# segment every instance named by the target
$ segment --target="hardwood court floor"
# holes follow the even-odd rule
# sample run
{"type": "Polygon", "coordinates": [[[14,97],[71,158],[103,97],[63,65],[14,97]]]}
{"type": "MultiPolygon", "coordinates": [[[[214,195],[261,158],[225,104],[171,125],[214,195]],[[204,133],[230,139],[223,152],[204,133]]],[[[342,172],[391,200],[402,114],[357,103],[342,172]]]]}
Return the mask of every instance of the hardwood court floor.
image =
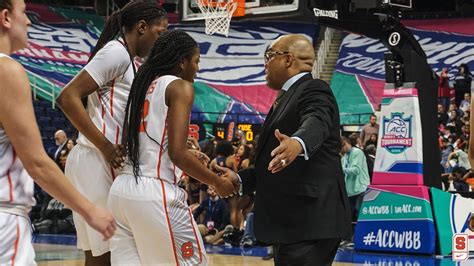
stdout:
{"type": "MultiPolygon", "coordinates": [[[[34,244],[36,253],[36,257],[39,266],[83,266],[84,264],[83,256],[81,252],[77,250],[75,246],[65,245],[41,244],[34,244]]],[[[269,266],[273,266],[273,260],[269,261],[264,261],[259,257],[245,256],[225,255],[209,254],[208,257],[209,261],[209,265],[216,266],[269,266]]],[[[362,264],[342,263],[337,263],[337,262],[332,265],[337,266],[361,265],[362,264]]]]}
{"type": "MultiPolygon", "coordinates": [[[[361,251],[357,251],[352,247],[343,247],[338,250],[333,266],[374,265],[391,265],[420,266],[451,265],[470,266],[474,265],[474,255],[472,252],[469,260],[456,264],[451,260],[451,256],[434,256],[407,254],[365,252],[361,251]]],[[[77,250],[75,245],[76,241],[75,236],[61,235],[34,235],[33,240],[36,253],[36,260],[40,266],[53,266],[62,265],[67,266],[80,265],[84,265],[84,257],[82,251],[77,250]]],[[[247,266],[269,266],[273,265],[273,261],[264,261],[260,258],[268,254],[268,247],[258,247],[248,248],[232,247],[224,245],[218,246],[214,246],[206,245],[206,250],[208,254],[209,265],[214,266],[236,266],[240,265],[247,266]]]]}
{"type": "MultiPolygon", "coordinates": [[[[75,246],[46,244],[34,244],[37,260],[39,266],[82,266],[84,263],[82,252],[78,251],[75,246]]],[[[259,257],[224,255],[208,254],[209,261],[209,265],[232,265],[255,266],[272,266],[274,261],[264,261],[259,257]]]]}

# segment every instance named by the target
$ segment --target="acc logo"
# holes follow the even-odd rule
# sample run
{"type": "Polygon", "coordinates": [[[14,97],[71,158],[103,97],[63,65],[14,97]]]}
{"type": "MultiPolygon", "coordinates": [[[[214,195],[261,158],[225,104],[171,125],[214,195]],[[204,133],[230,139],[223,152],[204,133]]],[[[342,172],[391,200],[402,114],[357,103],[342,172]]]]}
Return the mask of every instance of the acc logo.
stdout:
{"type": "Polygon", "coordinates": [[[412,146],[412,142],[413,140],[411,136],[412,132],[411,133],[412,116],[407,117],[403,119],[403,113],[392,113],[390,118],[383,117],[383,132],[381,146],[387,149],[390,153],[394,154],[398,154],[403,152],[407,148],[412,146]]]}
{"type": "Polygon", "coordinates": [[[183,258],[185,258],[185,259],[193,257],[194,253],[193,246],[192,242],[187,242],[182,245],[181,246],[181,250],[183,258]]]}

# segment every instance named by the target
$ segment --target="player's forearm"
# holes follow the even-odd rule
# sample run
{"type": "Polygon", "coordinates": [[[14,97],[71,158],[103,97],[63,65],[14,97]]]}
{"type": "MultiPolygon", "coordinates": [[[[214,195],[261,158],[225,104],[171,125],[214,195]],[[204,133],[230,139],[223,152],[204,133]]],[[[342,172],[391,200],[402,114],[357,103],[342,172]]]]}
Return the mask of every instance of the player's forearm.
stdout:
{"type": "Polygon", "coordinates": [[[67,93],[61,93],[57,99],[57,103],[76,129],[95,145],[99,150],[111,143],[108,140],[99,130],[94,124],[90,118],[79,97],[74,96],[67,93]]]}
{"type": "Polygon", "coordinates": [[[197,160],[193,154],[186,149],[182,151],[176,152],[170,152],[171,159],[176,166],[191,176],[203,183],[213,186],[215,186],[218,179],[219,179],[217,175],[204,166],[197,160]]]}
{"type": "Polygon", "coordinates": [[[90,201],[88,200],[74,188],[70,181],[66,178],[62,172],[56,164],[44,154],[29,164],[27,164],[27,170],[30,175],[39,186],[44,189],[47,193],[87,219],[87,217],[94,207],[90,201]]]}

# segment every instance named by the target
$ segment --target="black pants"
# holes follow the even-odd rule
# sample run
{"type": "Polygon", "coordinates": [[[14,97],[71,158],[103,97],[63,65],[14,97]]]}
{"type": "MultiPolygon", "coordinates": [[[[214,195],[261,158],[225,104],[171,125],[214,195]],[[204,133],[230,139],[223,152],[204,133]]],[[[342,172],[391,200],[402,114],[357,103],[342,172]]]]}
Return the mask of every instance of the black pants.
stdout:
{"type": "Polygon", "coordinates": [[[304,241],[287,244],[274,244],[273,247],[274,257],[275,255],[274,261],[276,266],[322,266],[331,265],[337,252],[341,239],[342,238],[333,238],[331,239],[323,239],[304,241]]]}
{"type": "Polygon", "coordinates": [[[360,209],[363,201],[364,193],[360,193],[360,194],[349,197],[349,200],[351,208],[352,222],[357,222],[357,221],[359,214],[360,209]]]}

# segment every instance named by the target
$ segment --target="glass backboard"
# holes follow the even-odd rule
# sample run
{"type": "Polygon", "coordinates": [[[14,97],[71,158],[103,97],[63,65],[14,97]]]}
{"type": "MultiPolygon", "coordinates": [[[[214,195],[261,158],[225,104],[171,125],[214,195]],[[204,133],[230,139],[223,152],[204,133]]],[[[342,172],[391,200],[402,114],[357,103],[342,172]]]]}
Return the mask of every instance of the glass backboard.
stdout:
{"type": "MultiPolygon", "coordinates": [[[[301,0],[245,0],[245,17],[263,15],[280,14],[288,12],[293,12],[299,10],[299,5],[301,0]]],[[[203,15],[199,9],[196,0],[180,0],[180,7],[181,21],[185,22],[190,21],[202,20],[204,19],[203,15]]]]}

